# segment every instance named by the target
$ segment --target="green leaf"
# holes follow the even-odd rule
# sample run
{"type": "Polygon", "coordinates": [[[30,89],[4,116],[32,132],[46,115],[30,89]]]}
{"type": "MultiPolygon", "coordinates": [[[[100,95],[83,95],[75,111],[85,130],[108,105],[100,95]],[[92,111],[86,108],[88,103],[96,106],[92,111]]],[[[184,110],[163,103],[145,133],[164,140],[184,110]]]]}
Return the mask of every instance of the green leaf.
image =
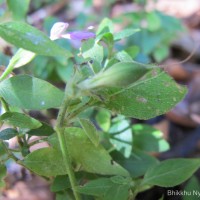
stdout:
{"type": "Polygon", "coordinates": [[[18,0],[14,0],[16,1],[11,0],[7,0],[7,4],[9,9],[12,13],[13,19],[18,20],[24,20],[29,8],[30,0],[22,0],[24,1],[18,0]]]}
{"type": "Polygon", "coordinates": [[[121,164],[124,168],[128,170],[131,175],[131,177],[136,178],[137,178],[144,175],[149,168],[159,163],[159,162],[157,159],[142,151],[137,149],[133,149],[133,151],[129,158],[125,158],[120,154],[118,153],[116,156],[116,161],[121,164]]]}
{"type": "Polygon", "coordinates": [[[0,26],[0,36],[7,41],[12,44],[18,47],[34,52],[38,54],[49,56],[61,56],[70,57],[71,53],[64,49],[59,46],[48,38],[45,34],[33,27],[25,23],[14,21],[16,22],[11,22],[1,23],[0,26]]]}
{"type": "Polygon", "coordinates": [[[75,162],[80,164],[82,169],[89,172],[94,173],[113,175],[118,175],[127,176],[128,174],[126,170],[125,170],[119,165],[116,162],[112,161],[112,159],[105,149],[100,145],[96,148],[93,144],[84,133],[82,129],[76,128],[67,128],[66,131],[66,138],[67,142],[70,152],[70,154],[75,161],[75,162]],[[81,150],[81,155],[80,152],[80,148],[81,150]]]}
{"type": "Polygon", "coordinates": [[[82,186],[77,187],[76,190],[80,193],[89,195],[98,196],[102,196],[114,185],[110,178],[98,178],[98,179],[90,181],[84,185],[82,186]]]}
{"type": "Polygon", "coordinates": [[[132,59],[136,57],[140,51],[138,46],[131,46],[127,48],[126,47],[125,52],[126,52],[130,55],[132,59]]]}
{"type": "Polygon", "coordinates": [[[109,32],[108,33],[104,33],[102,36],[101,40],[105,42],[108,46],[108,47],[112,48],[114,44],[113,34],[109,32]]]}
{"type": "Polygon", "coordinates": [[[192,177],[188,182],[184,189],[185,193],[188,194],[192,194],[190,195],[183,195],[183,200],[196,200],[198,195],[199,198],[200,184],[197,178],[198,177],[192,176],[192,177]]]}
{"type": "MultiPolygon", "coordinates": [[[[74,164],[76,164],[76,168],[82,171],[86,171],[92,173],[107,175],[118,175],[127,176],[129,175],[127,171],[115,162],[112,159],[105,149],[100,145],[97,147],[89,140],[82,129],[73,127],[75,128],[67,128],[65,132],[66,140],[68,147],[69,154],[74,164]]],[[[58,143],[57,135],[52,135],[49,139],[50,143],[52,144],[54,148],[45,148],[37,150],[31,153],[24,158],[23,164],[28,168],[34,172],[40,175],[49,177],[50,176],[64,175],[67,174],[66,168],[64,164],[60,150],[59,141],[58,143]]]]}
{"type": "Polygon", "coordinates": [[[49,83],[45,81],[26,75],[18,75],[20,76],[15,76],[11,78],[7,79],[0,83],[0,96],[4,98],[8,104],[24,109],[29,109],[38,110],[51,108],[55,108],[60,106],[63,98],[64,97],[64,93],[49,83]]]}
{"type": "Polygon", "coordinates": [[[123,154],[127,159],[130,155],[132,150],[132,131],[130,127],[130,122],[128,120],[122,119],[117,122],[113,123],[113,124],[110,129],[109,132],[112,137],[111,136],[110,141],[117,150],[123,153],[123,154]],[[119,134],[115,134],[113,137],[112,135],[117,132],[117,133],[122,132],[119,134]]]}
{"type": "Polygon", "coordinates": [[[62,192],[57,192],[56,195],[56,199],[54,200],[71,200],[71,196],[69,195],[67,191],[60,191],[62,192]]]}
{"type": "Polygon", "coordinates": [[[138,29],[128,28],[126,29],[125,29],[119,32],[114,34],[114,39],[115,41],[123,39],[130,36],[139,31],[141,30],[138,29]]]}
{"type": "MultiPolygon", "coordinates": [[[[82,129],[73,127],[75,128],[67,128],[65,132],[66,139],[70,155],[73,161],[81,171],[87,171],[87,172],[100,174],[107,175],[117,175],[128,176],[128,172],[115,162],[113,161],[111,157],[103,147],[99,144],[97,148],[92,142],[91,142],[82,129]]],[[[58,140],[56,135],[52,135],[49,139],[50,143],[55,147],[53,148],[59,148],[59,145],[58,140]]]]}
{"type": "Polygon", "coordinates": [[[172,187],[177,185],[180,184],[185,181],[190,177],[191,177],[194,172],[200,167],[200,159],[185,159],[179,158],[181,159],[171,159],[161,162],[157,165],[153,167],[149,168],[144,177],[142,184],[155,185],[165,187],[172,187]]]}
{"type": "Polygon", "coordinates": [[[147,13],[146,19],[147,17],[148,28],[150,31],[154,31],[158,30],[161,26],[161,19],[160,19],[158,14],[155,12],[149,12],[151,13],[147,13]]]}
{"type": "Polygon", "coordinates": [[[0,165],[0,188],[5,187],[5,183],[3,179],[6,177],[6,166],[1,164],[0,165]]]}
{"type": "Polygon", "coordinates": [[[27,134],[37,136],[49,136],[53,134],[55,132],[53,128],[47,124],[43,122],[42,123],[42,124],[39,128],[33,129],[27,132],[27,134]]]}
{"type": "Polygon", "coordinates": [[[106,70],[99,73],[89,79],[87,79],[80,83],[79,84],[78,86],[83,89],[89,89],[103,87],[120,87],[118,88],[126,87],[137,81],[139,79],[150,70],[150,68],[143,66],[141,66],[132,62],[120,62],[113,65],[106,70]]]}
{"type": "Polygon", "coordinates": [[[103,47],[97,44],[94,39],[90,39],[84,42],[83,43],[81,49],[82,54],[83,58],[88,59],[86,58],[90,58],[96,61],[101,64],[101,63],[103,60],[103,47]]]}
{"type": "Polygon", "coordinates": [[[0,116],[0,120],[1,120],[13,126],[21,128],[34,129],[40,127],[42,125],[39,121],[24,114],[15,112],[8,112],[4,113],[4,114],[0,116]]]}
{"type": "Polygon", "coordinates": [[[99,135],[95,127],[89,120],[85,119],[79,119],[79,123],[80,123],[85,133],[94,145],[97,146],[99,145],[99,135]]]}
{"type": "Polygon", "coordinates": [[[79,186],[76,190],[81,193],[89,195],[97,196],[102,197],[103,200],[112,200],[110,199],[119,200],[127,200],[129,192],[128,191],[130,187],[130,180],[125,179],[127,178],[119,177],[114,176],[116,177],[106,178],[101,178],[94,180],[90,181],[83,186],[79,186]],[[120,180],[120,182],[118,181],[116,180],[120,180]]]}
{"type": "Polygon", "coordinates": [[[111,20],[108,18],[104,18],[100,24],[97,30],[96,34],[98,35],[109,32],[112,33],[113,33],[114,29],[114,25],[112,21],[113,20],[111,20]]]}
{"type": "Polygon", "coordinates": [[[122,51],[118,52],[115,56],[115,58],[122,62],[132,62],[133,60],[129,54],[125,51],[122,51]]]}
{"type": "Polygon", "coordinates": [[[33,153],[28,154],[23,161],[23,164],[29,169],[39,175],[44,176],[50,177],[51,176],[63,175],[67,174],[66,168],[63,161],[61,152],[59,150],[51,148],[43,148],[32,152],[33,153]]]}
{"type": "Polygon", "coordinates": [[[161,152],[169,150],[169,144],[163,137],[163,133],[160,131],[156,129],[151,126],[143,124],[137,124],[132,127],[133,133],[133,146],[141,150],[149,152],[161,152]]]}
{"type": "Polygon", "coordinates": [[[71,59],[68,59],[66,63],[67,64],[63,64],[57,65],[55,69],[57,74],[58,74],[62,81],[63,80],[65,82],[66,82],[73,76],[74,70],[74,66],[72,65],[74,65],[71,59]]]}
{"type": "Polygon", "coordinates": [[[113,185],[115,186],[111,187],[105,195],[103,199],[106,200],[112,200],[110,199],[119,200],[127,200],[129,195],[129,190],[130,186],[128,185],[113,185]]]}
{"type": "Polygon", "coordinates": [[[175,106],[178,102],[182,100],[185,95],[187,90],[186,87],[178,85],[171,77],[164,72],[159,69],[154,68],[139,80],[127,88],[120,91],[115,94],[111,94],[110,100],[105,103],[106,108],[123,115],[139,119],[149,119],[167,112],[175,106]]]}
{"type": "Polygon", "coordinates": [[[22,49],[20,48],[11,59],[8,66],[6,67],[8,68],[15,69],[13,68],[18,68],[27,64],[31,61],[33,60],[36,55],[36,54],[30,51],[28,51],[24,49],[22,49]]]}
{"type": "Polygon", "coordinates": [[[169,57],[169,50],[168,46],[164,45],[158,47],[154,50],[153,55],[156,60],[156,62],[160,62],[166,58],[168,55],[169,57]]]}
{"type": "Polygon", "coordinates": [[[1,131],[0,132],[0,140],[8,140],[18,135],[18,132],[14,129],[10,128],[6,128],[8,129],[5,129],[1,131]]]}
{"type": "Polygon", "coordinates": [[[110,178],[113,183],[118,184],[119,184],[123,185],[128,184],[129,186],[130,182],[132,182],[132,179],[129,177],[118,176],[114,176],[110,178]]]}
{"type": "Polygon", "coordinates": [[[10,60],[8,65],[6,69],[0,78],[0,81],[4,80],[13,70],[14,68],[18,68],[23,66],[27,64],[33,60],[35,58],[36,54],[30,51],[25,50],[20,48],[10,60]]]}
{"type": "Polygon", "coordinates": [[[56,176],[56,177],[53,182],[50,188],[51,191],[53,192],[57,192],[68,189],[69,188],[71,188],[70,182],[68,177],[67,175],[64,175],[60,176],[56,176]]]}
{"type": "Polygon", "coordinates": [[[95,117],[96,121],[97,121],[98,125],[103,131],[107,132],[109,130],[111,122],[111,115],[109,111],[105,109],[100,109],[95,117]]]}

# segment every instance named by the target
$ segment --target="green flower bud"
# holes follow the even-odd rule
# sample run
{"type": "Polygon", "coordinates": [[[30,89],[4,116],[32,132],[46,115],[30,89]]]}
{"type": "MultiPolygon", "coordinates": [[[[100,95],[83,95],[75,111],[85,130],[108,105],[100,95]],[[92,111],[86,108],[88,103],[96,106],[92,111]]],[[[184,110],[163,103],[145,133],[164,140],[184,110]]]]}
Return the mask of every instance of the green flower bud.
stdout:
{"type": "Polygon", "coordinates": [[[153,69],[151,67],[147,67],[133,62],[121,62],[115,64],[106,70],[101,72],[89,79],[84,80],[83,82],[79,83],[78,87],[82,89],[90,89],[102,87],[126,87],[139,79],[151,69],[153,69]]]}

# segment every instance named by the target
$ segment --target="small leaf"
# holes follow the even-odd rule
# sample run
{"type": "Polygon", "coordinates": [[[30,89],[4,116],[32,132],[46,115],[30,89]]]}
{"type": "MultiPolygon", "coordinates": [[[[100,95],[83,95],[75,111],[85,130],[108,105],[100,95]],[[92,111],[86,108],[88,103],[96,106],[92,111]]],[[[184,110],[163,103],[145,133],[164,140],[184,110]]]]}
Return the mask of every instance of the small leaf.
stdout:
{"type": "Polygon", "coordinates": [[[123,39],[127,37],[129,37],[135,33],[141,30],[138,29],[128,28],[126,29],[125,29],[119,32],[114,34],[114,39],[115,41],[123,39]]]}
{"type": "Polygon", "coordinates": [[[27,132],[27,134],[37,136],[49,136],[53,134],[55,132],[53,128],[47,124],[43,122],[42,123],[42,124],[39,128],[33,129],[27,132]]]}
{"type": "Polygon", "coordinates": [[[155,185],[163,187],[172,187],[177,185],[180,184],[188,179],[200,166],[200,159],[185,159],[179,158],[181,159],[171,159],[161,162],[157,165],[153,167],[149,168],[144,177],[142,184],[155,185]]]}
{"type": "Polygon", "coordinates": [[[38,54],[49,56],[61,56],[70,57],[71,53],[64,49],[59,46],[48,38],[44,33],[29,25],[25,23],[14,21],[16,22],[11,22],[1,23],[0,26],[0,36],[7,41],[12,44],[27,50],[34,52],[38,54]]]}
{"type": "Polygon", "coordinates": [[[155,158],[142,151],[137,149],[133,149],[133,151],[129,158],[124,158],[122,155],[118,153],[116,156],[116,161],[121,164],[124,168],[128,170],[131,175],[131,177],[136,178],[137,178],[144,175],[149,168],[159,163],[159,161],[155,158]],[[139,166],[141,167],[138,167],[139,166]]]}
{"type": "Polygon", "coordinates": [[[83,58],[87,59],[88,58],[92,59],[96,61],[97,61],[100,65],[103,60],[103,47],[97,44],[94,40],[95,39],[90,39],[84,42],[83,43],[81,49],[82,54],[83,58]]]}
{"type": "Polygon", "coordinates": [[[29,169],[37,174],[44,176],[50,177],[51,176],[63,175],[67,174],[66,168],[63,161],[61,152],[59,150],[51,148],[43,148],[32,152],[33,153],[28,154],[23,161],[23,164],[29,169]]]}
{"type": "Polygon", "coordinates": [[[104,18],[100,24],[97,30],[96,34],[98,35],[109,32],[112,33],[113,33],[114,29],[114,25],[112,21],[108,18],[104,18]]]}
{"type": "Polygon", "coordinates": [[[110,138],[110,141],[117,150],[120,151],[127,159],[130,155],[132,150],[132,131],[130,127],[130,122],[128,120],[122,119],[117,122],[113,123],[109,131],[110,135],[117,132],[119,133],[121,130],[121,133],[120,134],[116,134],[110,138]]]}
{"type": "Polygon", "coordinates": [[[58,191],[60,192],[56,192],[55,196],[56,194],[56,196],[55,200],[71,200],[71,194],[68,193],[68,191],[58,191]]]}
{"type": "Polygon", "coordinates": [[[63,98],[64,97],[64,93],[49,83],[40,79],[36,78],[26,75],[19,75],[5,80],[0,83],[0,96],[4,98],[8,104],[24,109],[29,109],[38,110],[51,108],[55,108],[60,106],[63,98]]]}
{"type": "Polygon", "coordinates": [[[24,20],[29,8],[30,0],[22,0],[24,1],[18,0],[13,1],[11,0],[7,0],[7,4],[9,9],[12,13],[13,19],[18,20],[24,20]]]}
{"type": "Polygon", "coordinates": [[[131,180],[132,179],[128,177],[118,176],[114,176],[110,178],[113,183],[118,184],[124,185],[127,184],[129,185],[131,180]]]}
{"type": "Polygon", "coordinates": [[[122,62],[132,62],[133,60],[129,54],[125,51],[122,51],[118,52],[115,56],[115,58],[122,62]]]}
{"type": "Polygon", "coordinates": [[[156,62],[160,62],[169,56],[169,49],[167,45],[163,45],[158,47],[154,50],[153,54],[154,58],[155,58],[156,62]]]}
{"type": "Polygon", "coordinates": [[[33,60],[36,56],[36,54],[30,51],[28,51],[24,49],[20,48],[10,60],[8,65],[6,69],[0,78],[0,81],[4,80],[13,70],[14,68],[18,68],[23,66],[27,64],[33,60]]]}
{"type": "Polygon", "coordinates": [[[0,140],[8,140],[18,135],[18,132],[14,129],[10,128],[6,128],[8,129],[5,129],[1,131],[0,132],[0,140]]]}
{"type": "Polygon", "coordinates": [[[130,180],[127,180],[126,178],[118,176],[113,176],[115,177],[107,178],[101,178],[94,180],[90,181],[83,186],[79,186],[76,190],[81,193],[89,195],[97,196],[102,197],[103,200],[112,200],[110,199],[118,200],[127,200],[129,193],[128,191],[130,187],[130,180]]]}
{"type": "Polygon", "coordinates": [[[182,100],[185,95],[187,91],[186,87],[178,85],[171,77],[164,72],[159,69],[153,69],[140,79],[129,87],[120,91],[115,94],[109,94],[111,97],[109,101],[105,102],[105,105],[107,109],[111,110],[116,113],[124,115],[128,117],[131,117],[139,119],[148,119],[165,113],[174,107],[178,102],[182,100]]]}
{"type": "Polygon", "coordinates": [[[100,109],[95,117],[96,121],[97,121],[98,125],[103,131],[107,132],[109,130],[111,122],[111,115],[109,111],[105,109],[100,109]]]}
{"type": "Polygon", "coordinates": [[[24,49],[22,49],[20,48],[11,59],[8,66],[6,67],[11,69],[18,68],[27,64],[31,61],[33,60],[36,55],[36,54],[30,51],[28,51],[24,49]]]}
{"type": "Polygon", "coordinates": [[[105,200],[112,200],[110,199],[119,200],[127,200],[129,195],[129,190],[130,186],[128,185],[115,185],[109,189],[103,198],[105,200]]]}
{"type": "Polygon", "coordinates": [[[108,45],[108,47],[112,48],[114,44],[113,34],[109,32],[104,34],[103,34],[102,38],[100,39],[108,45]]]}
{"type": "Polygon", "coordinates": [[[158,14],[155,12],[149,12],[151,13],[147,13],[146,19],[147,17],[148,28],[150,31],[154,31],[158,30],[161,26],[162,25],[161,23],[161,19],[160,19],[158,14]]]}
{"type": "Polygon", "coordinates": [[[80,193],[89,195],[98,196],[102,196],[114,185],[112,181],[111,182],[110,178],[98,178],[98,179],[90,181],[83,186],[80,186],[75,189],[80,193]]]}
{"type": "Polygon", "coordinates": [[[151,126],[144,124],[137,124],[132,127],[133,133],[133,146],[141,150],[149,152],[163,152],[169,150],[170,147],[168,142],[163,138],[163,133],[160,131],[156,129],[151,126]]]}
{"type": "Polygon", "coordinates": [[[68,189],[69,188],[71,188],[70,182],[68,177],[67,175],[64,175],[60,176],[56,176],[56,177],[53,182],[50,188],[51,191],[53,192],[57,192],[68,189]]]}
{"type": "Polygon", "coordinates": [[[40,127],[42,125],[39,121],[24,114],[15,112],[8,112],[4,113],[4,114],[0,116],[0,120],[1,120],[13,126],[21,128],[34,129],[40,127]]]}
{"type": "Polygon", "coordinates": [[[125,49],[126,54],[127,52],[131,57],[132,59],[136,57],[140,51],[138,46],[131,46],[125,49]]]}
{"type": "Polygon", "coordinates": [[[80,123],[85,133],[94,145],[97,146],[99,145],[99,135],[95,127],[89,120],[85,119],[79,119],[79,123],[80,123]]]}

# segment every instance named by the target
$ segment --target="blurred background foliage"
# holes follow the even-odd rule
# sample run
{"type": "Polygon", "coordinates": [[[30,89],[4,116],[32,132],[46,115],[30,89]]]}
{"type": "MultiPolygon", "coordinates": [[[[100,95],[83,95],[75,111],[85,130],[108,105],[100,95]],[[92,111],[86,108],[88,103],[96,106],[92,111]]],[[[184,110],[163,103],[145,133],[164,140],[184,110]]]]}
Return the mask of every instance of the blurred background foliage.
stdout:
{"type": "MultiPolygon", "coordinates": [[[[127,39],[115,45],[116,52],[123,49],[135,60],[144,63],[161,62],[169,56],[170,52],[170,45],[179,33],[185,30],[180,21],[176,18],[155,10],[149,10],[145,8],[146,1],[140,0],[133,2],[133,5],[139,8],[132,11],[119,13],[114,11],[113,8],[117,5],[123,4],[123,1],[115,1],[111,0],[99,2],[90,0],[82,1],[77,0],[73,1],[45,0],[41,1],[37,0],[33,1],[27,0],[23,1],[19,0],[11,1],[13,0],[0,0],[0,21],[2,22],[12,20],[26,21],[36,26],[49,35],[50,29],[55,22],[62,21],[70,23],[69,30],[83,30],[90,26],[94,26],[96,28],[103,18],[108,17],[112,19],[115,32],[127,28],[139,28],[140,31],[127,39]]],[[[77,64],[80,62],[78,57],[75,57],[73,61],[65,59],[58,59],[41,56],[37,56],[29,65],[19,69],[40,78],[58,82],[62,81],[66,82],[72,72],[73,64],[77,64]]],[[[10,52],[6,52],[7,46],[2,47],[0,54],[1,62],[2,65],[7,66],[9,59],[16,51],[16,47],[9,47],[10,52]]],[[[77,44],[71,42],[63,39],[56,42],[65,48],[76,54],[78,53],[77,44]]]]}

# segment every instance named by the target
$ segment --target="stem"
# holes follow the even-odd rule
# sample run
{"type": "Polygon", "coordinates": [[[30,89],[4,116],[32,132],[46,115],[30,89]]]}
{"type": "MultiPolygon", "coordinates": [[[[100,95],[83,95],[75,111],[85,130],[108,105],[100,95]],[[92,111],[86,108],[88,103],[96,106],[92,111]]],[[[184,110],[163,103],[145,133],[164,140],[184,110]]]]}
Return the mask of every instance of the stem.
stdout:
{"type": "Polygon", "coordinates": [[[71,166],[71,161],[70,157],[66,143],[64,132],[64,128],[58,129],[57,127],[56,130],[60,144],[61,151],[63,156],[63,160],[68,174],[72,189],[76,200],[80,200],[81,199],[80,196],[75,189],[77,184],[76,181],[75,175],[73,171],[72,164],[71,166]]]}
{"type": "Polygon", "coordinates": [[[108,59],[110,59],[112,57],[113,45],[108,45],[108,59]]]}
{"type": "Polygon", "coordinates": [[[32,142],[28,143],[29,148],[30,147],[34,145],[40,143],[49,141],[48,140],[48,138],[41,138],[43,139],[36,140],[32,142]]]}
{"type": "Polygon", "coordinates": [[[12,73],[13,69],[13,67],[12,66],[8,66],[3,73],[0,78],[0,81],[3,81],[8,75],[12,73]]]}
{"type": "Polygon", "coordinates": [[[69,113],[69,114],[66,118],[68,122],[68,124],[79,114],[83,111],[92,106],[97,102],[94,100],[92,100],[88,102],[84,105],[76,110],[75,110],[71,113],[69,113]]]}
{"type": "MultiPolygon", "coordinates": [[[[1,97],[0,96],[0,100],[4,109],[6,112],[10,112],[10,110],[9,106],[5,100],[1,97]]],[[[23,145],[23,143],[20,137],[18,136],[17,135],[17,139],[20,149],[22,149],[23,145]]],[[[16,127],[13,128],[16,129],[16,127]]]]}
{"type": "MultiPolygon", "coordinates": [[[[75,189],[75,188],[77,184],[74,172],[71,164],[71,160],[67,146],[65,137],[64,132],[65,128],[64,127],[64,121],[65,115],[67,111],[68,106],[69,106],[71,101],[71,97],[68,95],[68,87],[66,86],[65,92],[65,96],[58,114],[57,120],[55,128],[56,133],[57,133],[61,151],[64,163],[67,171],[74,196],[76,200],[80,200],[81,198],[80,196],[75,189]]],[[[68,85],[70,86],[70,84],[68,85]]]]}
{"type": "Polygon", "coordinates": [[[136,196],[137,196],[138,192],[139,191],[135,190],[132,195],[131,200],[135,200],[136,196]]]}
{"type": "Polygon", "coordinates": [[[11,111],[9,109],[9,107],[6,101],[1,97],[0,96],[0,100],[5,111],[7,112],[11,111]]]}
{"type": "Polygon", "coordinates": [[[9,158],[11,158],[16,162],[20,161],[19,160],[7,147],[4,143],[3,141],[2,144],[2,145],[4,149],[8,155],[9,158]]]}

